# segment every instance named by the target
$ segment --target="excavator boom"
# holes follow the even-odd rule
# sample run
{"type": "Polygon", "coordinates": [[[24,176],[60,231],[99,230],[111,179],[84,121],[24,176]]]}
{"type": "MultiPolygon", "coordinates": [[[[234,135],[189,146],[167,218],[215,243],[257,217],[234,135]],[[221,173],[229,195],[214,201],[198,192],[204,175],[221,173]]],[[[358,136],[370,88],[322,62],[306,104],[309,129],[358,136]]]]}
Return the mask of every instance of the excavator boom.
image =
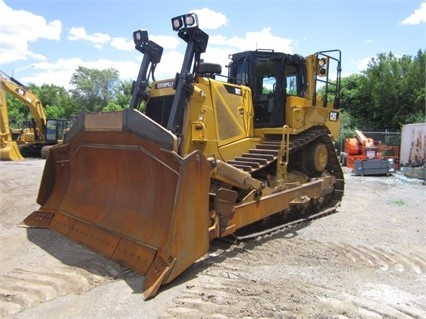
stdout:
{"type": "Polygon", "coordinates": [[[5,84],[4,83],[3,77],[0,76],[0,160],[22,160],[23,158],[20,152],[16,141],[13,141],[12,136],[9,125],[9,119],[7,105],[5,84]]]}

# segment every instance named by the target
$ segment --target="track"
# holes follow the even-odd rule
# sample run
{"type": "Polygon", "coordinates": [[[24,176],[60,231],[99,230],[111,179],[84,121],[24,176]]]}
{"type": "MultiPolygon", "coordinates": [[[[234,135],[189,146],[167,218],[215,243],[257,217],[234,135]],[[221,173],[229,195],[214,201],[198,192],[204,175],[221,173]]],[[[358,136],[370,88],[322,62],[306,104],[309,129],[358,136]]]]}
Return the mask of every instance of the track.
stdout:
{"type": "MultiPolygon", "coordinates": [[[[336,183],[332,198],[331,206],[337,205],[342,200],[344,189],[344,179],[342,170],[335,151],[334,146],[329,138],[327,128],[323,126],[317,126],[299,134],[290,136],[290,145],[289,149],[291,162],[291,156],[311,143],[315,141],[319,141],[327,146],[328,158],[328,164],[326,170],[332,175],[336,177],[336,183]]],[[[280,141],[270,141],[259,144],[255,149],[251,149],[247,152],[242,154],[233,160],[227,162],[235,167],[251,173],[254,176],[271,165],[275,166],[280,147],[280,141]]]]}
{"type": "MultiPolygon", "coordinates": [[[[317,207],[310,206],[302,212],[288,216],[279,216],[279,213],[267,220],[263,220],[238,231],[235,235],[238,239],[242,240],[259,236],[281,229],[285,229],[302,223],[307,222],[335,213],[340,205],[344,191],[344,178],[342,169],[337,157],[335,149],[329,136],[327,128],[323,126],[317,126],[299,134],[290,136],[290,164],[301,160],[297,158],[297,152],[304,149],[310,144],[314,142],[319,142],[326,145],[328,154],[328,163],[326,169],[327,172],[335,177],[336,181],[333,192],[328,197],[321,206],[317,207]]],[[[256,149],[251,149],[227,163],[239,169],[249,172],[256,178],[268,175],[267,169],[275,171],[277,159],[281,145],[281,141],[268,141],[257,145],[256,149]]],[[[303,171],[303,166],[297,169],[303,171]]]]}

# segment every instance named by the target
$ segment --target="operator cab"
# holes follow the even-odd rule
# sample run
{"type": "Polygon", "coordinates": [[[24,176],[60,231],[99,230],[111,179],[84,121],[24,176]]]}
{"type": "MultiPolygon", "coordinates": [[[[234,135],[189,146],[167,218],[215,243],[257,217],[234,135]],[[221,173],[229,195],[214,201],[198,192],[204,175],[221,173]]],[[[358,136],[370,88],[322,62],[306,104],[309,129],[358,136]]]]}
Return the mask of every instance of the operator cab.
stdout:
{"type": "Polygon", "coordinates": [[[254,108],[254,125],[256,128],[279,127],[285,125],[285,102],[288,95],[304,97],[307,85],[305,63],[305,58],[299,55],[293,55],[276,52],[272,50],[256,50],[237,53],[230,56],[231,60],[229,67],[229,82],[239,85],[244,85],[251,88],[254,108]]]}
{"type": "Polygon", "coordinates": [[[66,134],[70,127],[70,122],[69,120],[61,119],[47,119],[46,128],[46,143],[49,144],[55,144],[64,139],[64,135],[66,134]]]}

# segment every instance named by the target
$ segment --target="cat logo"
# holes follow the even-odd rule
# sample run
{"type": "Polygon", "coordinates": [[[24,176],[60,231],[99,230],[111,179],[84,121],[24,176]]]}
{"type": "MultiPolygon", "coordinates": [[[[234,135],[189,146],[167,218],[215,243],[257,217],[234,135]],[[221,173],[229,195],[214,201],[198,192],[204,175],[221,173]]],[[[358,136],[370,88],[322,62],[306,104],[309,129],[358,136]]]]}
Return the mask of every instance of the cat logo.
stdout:
{"type": "Polygon", "coordinates": [[[169,88],[174,86],[174,81],[164,81],[162,82],[156,83],[156,89],[160,89],[169,88]]]}
{"type": "Polygon", "coordinates": [[[330,111],[332,112],[329,112],[329,121],[336,122],[338,121],[339,113],[334,111],[330,111]]]}

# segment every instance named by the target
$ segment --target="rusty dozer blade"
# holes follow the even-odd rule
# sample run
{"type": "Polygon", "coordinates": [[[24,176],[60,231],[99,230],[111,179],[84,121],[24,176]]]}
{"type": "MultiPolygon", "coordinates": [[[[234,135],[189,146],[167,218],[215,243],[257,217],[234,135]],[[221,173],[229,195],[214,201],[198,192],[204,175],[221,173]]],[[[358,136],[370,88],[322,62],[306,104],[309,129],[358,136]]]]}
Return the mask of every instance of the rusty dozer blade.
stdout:
{"type": "Polygon", "coordinates": [[[206,253],[209,247],[208,228],[208,202],[210,165],[201,152],[194,152],[182,159],[175,151],[176,137],[137,110],[129,109],[119,112],[86,115],[80,118],[67,135],[65,143],[52,148],[47,159],[37,200],[41,207],[26,218],[20,225],[26,227],[44,227],[54,230],[75,241],[144,275],[143,291],[144,299],[153,297],[161,285],[171,281],[206,253]]]}

